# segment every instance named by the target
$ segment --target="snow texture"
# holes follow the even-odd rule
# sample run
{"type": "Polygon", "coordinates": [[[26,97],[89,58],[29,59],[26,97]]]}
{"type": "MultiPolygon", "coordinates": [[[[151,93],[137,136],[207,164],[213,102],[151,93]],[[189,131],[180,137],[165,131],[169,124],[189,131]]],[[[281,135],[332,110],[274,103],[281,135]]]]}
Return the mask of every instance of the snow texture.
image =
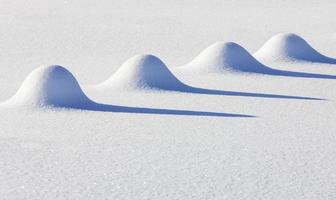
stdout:
{"type": "Polygon", "coordinates": [[[335,105],[336,95],[335,84],[336,66],[331,59],[336,58],[336,33],[335,0],[301,0],[289,1],[269,0],[233,1],[211,0],[204,1],[186,0],[149,0],[143,1],[121,0],[34,0],[24,1],[0,0],[0,102],[8,101],[0,107],[0,199],[16,200],[21,199],[132,199],[239,200],[272,200],[299,199],[336,200],[336,140],[335,105]],[[113,83],[104,88],[90,87],[110,78],[113,73],[113,83]],[[216,41],[234,41],[216,43],[208,53],[196,58],[197,54],[216,41]],[[134,55],[145,53],[161,58],[141,55],[131,59],[125,68],[120,68],[123,62],[134,55]],[[273,35],[276,39],[266,44],[267,50],[257,50],[273,35]],[[192,65],[180,66],[194,59],[198,61],[192,65]],[[35,68],[51,64],[61,64],[57,66],[35,68]],[[254,57],[248,52],[257,52],[254,57]]]}
{"type": "Polygon", "coordinates": [[[93,103],[86,96],[81,89],[77,81],[74,77],[68,70],[63,67],[56,65],[45,67],[40,67],[32,71],[26,78],[17,92],[14,96],[4,103],[4,106],[15,107],[19,107],[23,106],[28,107],[44,107],[53,106],[57,107],[80,108],[85,108],[87,105],[93,103]]]}
{"type": "Polygon", "coordinates": [[[274,36],[265,43],[254,55],[258,60],[265,61],[275,61],[273,60],[282,61],[302,61],[319,63],[336,64],[336,59],[331,58],[323,55],[316,50],[300,36],[296,34],[290,33],[285,33],[281,34],[278,34],[274,36]]]}
{"type": "Polygon", "coordinates": [[[206,72],[214,73],[237,72],[246,72],[263,73],[267,73],[270,69],[260,63],[241,46],[239,44],[232,42],[217,42],[204,50],[194,59],[189,63],[181,68],[187,71],[195,71],[203,73],[208,73],[206,72]]]}
{"type": "Polygon", "coordinates": [[[183,115],[206,116],[229,117],[254,117],[250,115],[246,115],[225,113],[207,112],[182,110],[160,109],[133,107],[118,106],[96,103],[88,98],[83,92],[74,76],[65,68],[57,65],[53,65],[46,67],[41,67],[36,69],[28,75],[15,95],[7,101],[1,104],[1,108],[20,109],[46,109],[51,108],[76,109],[107,112],[118,112],[133,113],[150,114],[173,115],[183,115]]]}
{"type": "Polygon", "coordinates": [[[155,56],[151,55],[136,55],[128,60],[107,80],[100,84],[96,86],[98,90],[99,89],[112,89],[127,90],[132,89],[134,90],[141,89],[178,90],[182,90],[188,87],[176,78],[167,67],[160,59],[155,56]]]}
{"type": "MultiPolygon", "coordinates": [[[[154,55],[136,55],[128,60],[107,80],[97,85],[90,87],[99,92],[113,95],[117,91],[158,91],[156,90],[165,91],[173,91],[177,92],[201,94],[212,95],[239,96],[245,97],[268,98],[301,99],[310,100],[322,100],[318,98],[294,96],[282,95],[276,94],[254,93],[231,91],[227,91],[211,89],[199,88],[187,85],[178,80],[162,61],[154,55]]],[[[234,48],[238,48],[238,52],[232,49],[228,55],[224,53],[219,55],[216,51],[211,51],[204,56],[204,60],[216,61],[221,60],[230,60],[233,67],[235,66],[235,60],[238,66],[246,66],[247,71],[253,62],[258,70],[260,68],[266,70],[268,69],[256,61],[256,60],[240,47],[236,44],[230,43],[233,47],[228,47],[229,49],[234,48]],[[243,54],[246,54],[246,59],[239,57],[243,54]]],[[[220,62],[217,66],[224,66],[220,62]]],[[[251,72],[257,72],[252,70],[251,72]]]]}
{"type": "MultiPolygon", "coordinates": [[[[177,72],[194,73],[216,73],[220,74],[231,73],[241,73],[258,74],[280,76],[294,77],[309,78],[332,79],[336,79],[336,76],[330,75],[319,74],[298,72],[290,71],[286,70],[274,69],[265,65],[260,62],[255,58],[246,50],[241,46],[233,42],[219,42],[214,44],[207,48],[202,52],[193,60],[189,63],[181,67],[176,70],[177,72]]],[[[295,46],[299,43],[305,49],[309,48],[301,44],[301,39],[297,36],[295,36],[296,39],[291,40],[285,44],[290,47],[295,46]],[[292,46],[291,43],[295,43],[292,46]]],[[[307,59],[309,58],[314,59],[321,54],[313,54],[314,51],[311,48],[309,52],[305,54],[307,59]]],[[[289,48],[290,50],[286,50],[283,52],[290,52],[297,55],[301,54],[301,48],[296,48],[289,48]]],[[[271,45],[273,48],[278,49],[283,46],[281,42],[280,44],[271,45]]],[[[269,52],[267,47],[264,52],[269,52]]],[[[304,41],[302,38],[302,43],[304,41]]]]}

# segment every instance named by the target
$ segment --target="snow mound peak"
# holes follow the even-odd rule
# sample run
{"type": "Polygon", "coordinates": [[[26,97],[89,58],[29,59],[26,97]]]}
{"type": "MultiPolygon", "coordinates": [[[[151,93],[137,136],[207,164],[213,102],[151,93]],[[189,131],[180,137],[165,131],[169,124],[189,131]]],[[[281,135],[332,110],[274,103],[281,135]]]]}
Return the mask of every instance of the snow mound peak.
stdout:
{"type": "Polygon", "coordinates": [[[237,43],[231,42],[217,42],[204,50],[194,59],[186,65],[181,67],[182,70],[187,71],[210,72],[225,72],[229,71],[236,72],[262,72],[266,70],[264,66],[255,59],[250,53],[237,43]]]}
{"type": "Polygon", "coordinates": [[[313,62],[330,63],[335,64],[336,60],[325,56],[320,53],[316,50],[301,37],[298,35],[291,33],[281,33],[283,34],[278,34],[274,36],[265,43],[254,55],[258,60],[265,61],[304,61],[313,62]]]}
{"type": "Polygon", "coordinates": [[[99,88],[105,88],[123,89],[152,89],[175,90],[179,90],[185,86],[182,82],[177,79],[167,67],[158,57],[151,55],[137,55],[127,60],[108,80],[107,80],[97,86],[99,88]]]}
{"type": "Polygon", "coordinates": [[[38,68],[32,71],[26,78],[19,89],[14,96],[5,102],[4,105],[17,107],[20,106],[55,107],[78,108],[82,108],[93,102],[84,94],[74,76],[68,70],[63,67],[56,65],[51,66],[38,68]]]}

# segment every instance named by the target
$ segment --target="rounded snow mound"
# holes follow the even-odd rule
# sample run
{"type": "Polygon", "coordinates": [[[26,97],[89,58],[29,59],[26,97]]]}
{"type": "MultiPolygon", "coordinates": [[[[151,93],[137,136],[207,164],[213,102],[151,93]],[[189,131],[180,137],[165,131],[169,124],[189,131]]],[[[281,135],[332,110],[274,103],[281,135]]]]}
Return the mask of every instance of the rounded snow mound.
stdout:
{"type": "Polygon", "coordinates": [[[267,61],[282,61],[280,60],[289,61],[304,61],[313,62],[332,63],[336,63],[336,59],[329,58],[323,55],[317,51],[300,36],[292,33],[278,34],[274,36],[265,43],[254,55],[258,60],[267,61]]]}
{"type": "Polygon", "coordinates": [[[250,53],[237,43],[231,42],[217,42],[204,50],[194,59],[186,65],[181,67],[182,70],[187,71],[210,72],[224,72],[228,71],[239,72],[262,72],[268,69],[256,60],[250,53]]]}
{"type": "Polygon", "coordinates": [[[99,88],[105,88],[123,89],[152,89],[175,90],[179,90],[185,86],[182,82],[178,80],[161,60],[155,56],[151,55],[137,55],[127,60],[108,80],[107,80],[97,86],[99,88]]]}
{"type": "Polygon", "coordinates": [[[13,106],[15,107],[20,106],[57,107],[77,108],[81,108],[86,106],[92,103],[90,99],[84,94],[74,76],[68,70],[63,67],[56,65],[51,66],[38,68],[32,71],[26,78],[19,89],[14,96],[5,102],[4,105],[9,106],[13,106]]]}

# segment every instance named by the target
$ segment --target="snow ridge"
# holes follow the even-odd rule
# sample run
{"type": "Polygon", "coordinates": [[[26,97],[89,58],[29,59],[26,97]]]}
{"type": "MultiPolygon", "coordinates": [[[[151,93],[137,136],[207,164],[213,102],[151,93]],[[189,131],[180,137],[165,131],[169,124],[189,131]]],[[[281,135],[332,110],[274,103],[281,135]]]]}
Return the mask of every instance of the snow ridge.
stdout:
{"type": "Polygon", "coordinates": [[[146,90],[151,89],[158,90],[156,89],[165,90],[182,90],[187,87],[186,85],[176,78],[164,63],[157,57],[153,55],[137,55],[127,60],[108,80],[107,80],[102,83],[97,85],[96,88],[101,89],[108,89],[131,90],[143,89],[146,90]]]}
{"type": "Polygon", "coordinates": [[[237,72],[254,72],[261,73],[265,72],[269,70],[269,68],[265,66],[253,57],[250,53],[237,43],[231,42],[217,42],[204,50],[195,58],[189,63],[179,68],[178,71],[192,72],[209,73],[214,73],[237,72]]]}
{"type": "Polygon", "coordinates": [[[310,44],[297,34],[289,33],[282,34],[278,34],[274,36],[265,43],[254,55],[258,60],[263,61],[301,61],[323,63],[332,64],[336,64],[336,59],[330,58],[323,55],[313,48],[310,44]]]}
{"type": "Polygon", "coordinates": [[[13,97],[3,103],[4,106],[13,107],[27,106],[38,107],[56,107],[79,108],[87,107],[89,105],[93,103],[84,93],[72,73],[63,67],[56,65],[51,65],[53,66],[40,67],[32,71],[26,78],[19,89],[13,97]]]}
{"type": "MultiPolygon", "coordinates": [[[[303,39],[299,36],[294,34],[280,34],[275,36],[271,39],[256,53],[254,57],[240,45],[233,42],[218,42],[205,49],[194,59],[189,63],[179,68],[178,70],[190,72],[213,73],[225,73],[229,72],[242,73],[252,73],[294,77],[313,78],[336,79],[336,76],[328,75],[304,73],[273,69],[264,65],[255,58],[262,60],[264,59],[275,58],[301,60],[315,62],[336,63],[336,59],[329,58],[319,53],[315,50],[303,39]]],[[[63,67],[56,65],[45,67],[41,67],[34,70],[29,74],[15,95],[1,105],[11,107],[29,106],[36,107],[58,107],[102,110],[102,107],[107,108],[106,105],[98,104],[89,99],[84,93],[72,73],[63,67]]],[[[129,59],[107,80],[93,87],[104,90],[114,89],[123,90],[166,90],[196,93],[224,95],[228,95],[228,92],[203,89],[189,86],[179,80],[157,56],[143,54],[145,55],[137,55],[129,59]]],[[[250,96],[263,96],[259,94],[248,94],[250,96]]],[[[247,94],[238,94],[242,96],[247,94]]]]}

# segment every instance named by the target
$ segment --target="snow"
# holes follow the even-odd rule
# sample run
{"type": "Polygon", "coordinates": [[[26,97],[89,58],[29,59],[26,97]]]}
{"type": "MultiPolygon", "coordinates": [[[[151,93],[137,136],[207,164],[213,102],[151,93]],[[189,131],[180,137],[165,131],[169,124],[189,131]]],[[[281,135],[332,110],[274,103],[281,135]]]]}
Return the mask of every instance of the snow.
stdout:
{"type": "MultiPolygon", "coordinates": [[[[333,0],[317,1],[313,0],[281,1],[270,0],[250,1],[210,1],[172,0],[125,1],[105,0],[97,1],[81,0],[56,1],[46,0],[17,1],[1,0],[0,5],[1,52],[0,67],[0,101],[4,102],[20,90],[18,99],[0,111],[0,196],[4,199],[277,199],[336,199],[335,102],[335,85],[336,65],[328,62],[297,59],[281,60],[293,54],[283,54],[281,59],[262,60],[257,58],[258,63],[271,70],[258,72],[255,68],[242,68],[244,63],[237,59],[236,53],[248,52],[244,58],[253,59],[250,53],[258,51],[267,40],[280,33],[294,33],[305,40],[323,55],[336,59],[335,49],[336,41],[334,12],[336,5],[333,0]],[[218,43],[240,48],[227,48],[223,53],[233,53],[226,60],[224,70],[206,73],[202,70],[180,71],[204,49],[217,41],[231,41],[235,43],[218,43]],[[168,90],[162,88],[160,79],[145,70],[149,66],[155,68],[155,72],[169,70],[173,76],[188,87],[168,90]],[[93,87],[127,68],[119,68],[125,60],[139,54],[122,77],[131,77],[101,90],[93,87]],[[137,80],[150,84],[152,80],[161,87],[138,87],[137,80]],[[91,103],[78,104],[84,93],[91,103]],[[161,64],[143,65],[141,60],[161,64]],[[27,76],[31,81],[21,85],[27,76]],[[61,66],[35,68],[57,64],[61,66]],[[62,90],[48,90],[63,86],[62,90]],[[69,91],[78,95],[68,96],[69,91]],[[20,85],[26,89],[21,93],[20,85]]],[[[287,49],[276,44],[276,56],[287,49]]],[[[297,44],[289,39],[289,44],[294,50],[297,44]]],[[[203,58],[207,62],[212,62],[211,55],[203,58]]]]}
{"type": "MultiPolygon", "coordinates": [[[[232,91],[228,91],[202,88],[190,86],[183,83],[177,79],[174,75],[160,59],[152,55],[136,55],[128,60],[107,80],[99,84],[92,86],[88,86],[87,90],[93,93],[100,93],[113,95],[117,92],[129,91],[133,92],[142,91],[150,92],[161,91],[159,92],[167,91],[211,95],[240,96],[244,96],[266,98],[303,99],[308,100],[322,100],[322,99],[311,97],[294,96],[275,94],[259,93],[255,93],[232,91]]],[[[271,70],[261,64],[257,61],[243,49],[240,51],[240,46],[230,43],[229,44],[224,44],[224,48],[228,45],[230,50],[233,45],[233,49],[228,54],[224,53],[218,55],[218,51],[205,52],[206,55],[199,56],[205,61],[202,64],[202,59],[196,58],[194,62],[191,63],[191,66],[199,66],[200,69],[205,68],[204,72],[222,72],[226,67],[243,71],[261,73],[265,70],[271,70]],[[192,64],[200,60],[196,65],[192,64]],[[206,70],[207,66],[210,70],[206,70]],[[218,70],[212,70],[210,68],[216,69],[218,70]],[[242,55],[246,57],[245,60],[242,55]],[[234,51],[238,48],[238,51],[234,51]]],[[[220,51],[222,50],[222,45],[219,45],[220,51]]],[[[186,71],[188,71],[190,67],[186,66],[186,71]]],[[[245,116],[243,115],[235,115],[238,116],[245,116]]],[[[232,114],[229,116],[236,116],[232,114]]]]}
{"type": "Polygon", "coordinates": [[[8,107],[13,107],[15,108],[24,106],[25,107],[46,107],[50,106],[70,108],[82,108],[92,103],[86,96],[81,89],[76,79],[68,70],[63,67],[56,65],[45,67],[40,67],[34,70],[28,75],[15,95],[7,101],[3,103],[3,106],[8,107]]]}
{"type": "MultiPolygon", "coordinates": [[[[0,105],[2,109],[8,108],[22,110],[22,108],[30,110],[43,109],[52,109],[56,108],[73,109],[107,112],[118,112],[135,113],[150,114],[173,115],[211,116],[218,117],[254,117],[250,115],[246,115],[225,113],[207,112],[182,110],[162,109],[118,106],[105,104],[99,104],[89,99],[83,92],[76,79],[68,70],[61,66],[55,65],[38,68],[31,72],[25,80],[20,88],[14,96],[0,105]]],[[[144,59],[139,59],[145,63],[149,62],[149,64],[162,64],[158,59],[152,56],[145,56],[144,59]]],[[[164,72],[169,72],[167,68],[164,72]]],[[[154,70],[156,65],[149,65],[154,66],[154,70]]]]}
{"type": "Polygon", "coordinates": [[[275,36],[275,39],[281,41],[285,40],[287,42],[273,42],[273,38],[256,53],[255,58],[241,46],[233,42],[217,42],[206,49],[202,52],[194,60],[176,70],[188,73],[192,73],[196,72],[201,74],[212,73],[218,73],[222,74],[229,73],[240,73],[257,74],[292,77],[311,78],[336,79],[336,76],[310,73],[298,72],[286,70],[274,69],[263,64],[256,59],[265,60],[262,58],[275,58],[275,60],[288,61],[296,61],[302,60],[320,62],[331,64],[332,59],[323,56],[308,46],[308,44],[304,43],[304,40],[293,34],[287,34],[285,35],[275,36]],[[282,51],[276,56],[272,56],[272,53],[276,55],[278,51],[271,51],[274,49],[281,49],[282,51]],[[288,38],[286,39],[277,39],[280,38],[288,38]],[[299,52],[295,50],[299,48],[299,52]],[[286,45],[286,48],[282,47],[286,45]]]}
{"type": "Polygon", "coordinates": [[[174,76],[167,67],[160,59],[155,56],[151,55],[136,55],[125,62],[116,73],[111,76],[110,78],[102,83],[94,87],[100,90],[111,90],[115,89],[124,90],[151,89],[172,90],[182,90],[187,87],[174,76]]]}
{"type": "Polygon", "coordinates": [[[281,61],[301,61],[323,63],[332,64],[336,64],[336,59],[330,58],[321,54],[312,47],[301,37],[295,34],[291,33],[284,34],[279,34],[274,36],[265,43],[254,55],[258,60],[266,62],[267,61],[272,61],[276,60],[281,61]]]}
{"type": "Polygon", "coordinates": [[[202,53],[189,63],[182,67],[181,71],[195,71],[203,74],[206,73],[214,73],[237,72],[244,72],[263,73],[267,73],[270,69],[260,63],[241,46],[233,42],[218,42],[205,49],[202,53]]]}

